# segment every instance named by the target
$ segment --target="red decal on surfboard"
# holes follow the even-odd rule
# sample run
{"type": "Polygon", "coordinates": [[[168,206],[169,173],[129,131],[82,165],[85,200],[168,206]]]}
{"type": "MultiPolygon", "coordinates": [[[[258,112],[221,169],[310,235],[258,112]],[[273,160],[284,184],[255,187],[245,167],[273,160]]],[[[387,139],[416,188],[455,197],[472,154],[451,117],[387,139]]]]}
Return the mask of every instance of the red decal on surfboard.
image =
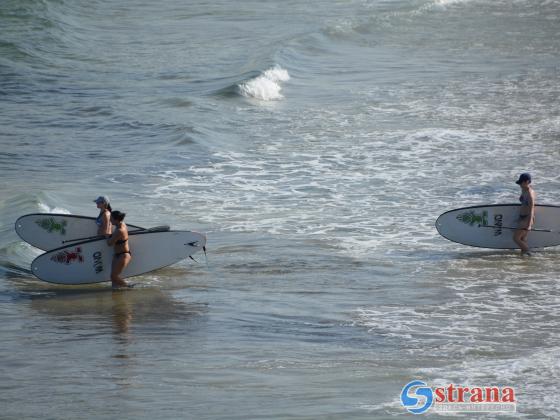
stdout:
{"type": "Polygon", "coordinates": [[[61,251],[51,257],[51,260],[55,262],[60,263],[67,265],[74,262],[78,262],[83,263],[84,259],[81,254],[82,250],[81,247],[76,247],[74,251],[61,251]]]}

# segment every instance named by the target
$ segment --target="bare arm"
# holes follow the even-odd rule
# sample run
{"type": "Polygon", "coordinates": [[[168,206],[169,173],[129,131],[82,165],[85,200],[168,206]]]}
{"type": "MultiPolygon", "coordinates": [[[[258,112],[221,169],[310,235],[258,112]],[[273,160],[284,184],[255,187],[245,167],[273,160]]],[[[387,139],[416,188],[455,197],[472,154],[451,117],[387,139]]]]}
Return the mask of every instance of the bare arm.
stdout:
{"type": "Polygon", "coordinates": [[[535,213],[535,202],[536,194],[531,189],[529,196],[529,223],[527,228],[528,230],[532,229],[535,213]]]}
{"type": "Polygon", "coordinates": [[[102,231],[101,235],[111,235],[112,227],[111,223],[110,222],[110,214],[109,212],[105,212],[102,218],[102,225],[101,227],[102,231]]]}
{"type": "Polygon", "coordinates": [[[107,244],[110,246],[114,246],[117,241],[123,238],[123,233],[121,229],[116,229],[113,233],[112,235],[107,238],[107,244]]]}

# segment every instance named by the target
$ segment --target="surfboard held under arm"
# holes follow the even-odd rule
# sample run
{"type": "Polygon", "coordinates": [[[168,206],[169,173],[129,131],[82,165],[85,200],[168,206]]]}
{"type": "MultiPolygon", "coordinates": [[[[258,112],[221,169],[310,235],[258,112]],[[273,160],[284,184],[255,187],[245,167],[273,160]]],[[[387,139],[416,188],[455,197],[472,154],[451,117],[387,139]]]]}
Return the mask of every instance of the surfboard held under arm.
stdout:
{"type": "MultiPolygon", "coordinates": [[[[108,245],[106,239],[95,239],[65,246],[46,252],[35,259],[31,265],[31,272],[42,280],[53,283],[66,284],[84,284],[110,281],[111,268],[114,249],[108,245]]],[[[129,232],[129,241],[132,257],[130,264],[125,268],[122,274],[124,278],[135,276],[159,269],[171,265],[192,255],[201,250],[206,244],[206,236],[198,232],[186,231],[147,231],[129,232]]]]}
{"type": "MultiPolygon", "coordinates": [[[[49,250],[57,248],[63,245],[68,240],[72,241],[78,238],[93,238],[97,237],[98,226],[95,222],[97,218],[76,215],[49,213],[35,213],[22,216],[15,221],[15,230],[21,239],[33,246],[43,250],[49,250]]],[[[129,231],[144,230],[142,227],[127,224],[129,231]]]]}
{"type": "MultiPolygon", "coordinates": [[[[478,247],[500,249],[517,249],[518,245],[513,240],[513,235],[519,224],[519,204],[496,204],[461,208],[448,211],[439,216],[436,222],[436,228],[440,234],[448,240],[466,245],[478,247]]],[[[542,248],[560,245],[560,206],[550,205],[535,205],[535,221],[528,235],[527,241],[530,248],[542,248]]]]}

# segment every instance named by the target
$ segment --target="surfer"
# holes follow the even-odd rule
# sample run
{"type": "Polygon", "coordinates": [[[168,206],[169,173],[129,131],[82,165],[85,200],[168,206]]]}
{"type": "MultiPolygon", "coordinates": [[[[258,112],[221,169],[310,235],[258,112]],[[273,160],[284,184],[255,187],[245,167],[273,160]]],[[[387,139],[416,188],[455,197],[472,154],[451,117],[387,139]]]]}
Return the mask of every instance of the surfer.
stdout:
{"type": "Polygon", "coordinates": [[[128,241],[128,230],[126,224],[124,223],[125,213],[115,210],[111,212],[110,221],[116,228],[112,235],[108,236],[107,242],[109,246],[114,246],[114,254],[112,262],[111,279],[113,288],[117,289],[123,287],[129,287],[128,283],[120,276],[122,272],[130,262],[132,258],[128,241]]]}
{"type": "Polygon", "coordinates": [[[111,213],[112,209],[109,203],[108,197],[104,196],[100,196],[94,201],[97,205],[97,208],[100,209],[100,213],[96,219],[96,223],[98,227],[97,234],[102,236],[107,235],[111,235],[112,230],[112,226],[110,220],[111,213]]]}
{"type": "Polygon", "coordinates": [[[519,199],[521,204],[518,222],[518,227],[514,234],[514,240],[521,250],[521,255],[531,255],[529,247],[527,243],[527,237],[529,232],[533,227],[535,216],[535,201],[536,195],[530,184],[532,180],[530,173],[522,173],[516,183],[520,186],[522,191],[519,199]]]}

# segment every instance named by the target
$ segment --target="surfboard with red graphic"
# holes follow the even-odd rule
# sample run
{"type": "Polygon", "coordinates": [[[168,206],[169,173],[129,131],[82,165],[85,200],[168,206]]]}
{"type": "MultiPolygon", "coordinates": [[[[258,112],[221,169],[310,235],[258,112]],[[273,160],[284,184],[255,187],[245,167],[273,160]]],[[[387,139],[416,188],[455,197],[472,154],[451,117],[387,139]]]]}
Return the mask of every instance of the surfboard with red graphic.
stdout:
{"type": "MultiPolygon", "coordinates": [[[[47,282],[63,284],[84,284],[110,281],[111,268],[113,257],[114,249],[108,245],[106,239],[97,239],[70,245],[49,251],[36,258],[31,265],[31,272],[39,278],[47,282]]],[[[129,244],[132,258],[129,264],[122,273],[123,278],[136,276],[174,264],[196,253],[205,247],[206,241],[206,236],[198,232],[186,231],[147,231],[129,232],[129,244]]]]}

